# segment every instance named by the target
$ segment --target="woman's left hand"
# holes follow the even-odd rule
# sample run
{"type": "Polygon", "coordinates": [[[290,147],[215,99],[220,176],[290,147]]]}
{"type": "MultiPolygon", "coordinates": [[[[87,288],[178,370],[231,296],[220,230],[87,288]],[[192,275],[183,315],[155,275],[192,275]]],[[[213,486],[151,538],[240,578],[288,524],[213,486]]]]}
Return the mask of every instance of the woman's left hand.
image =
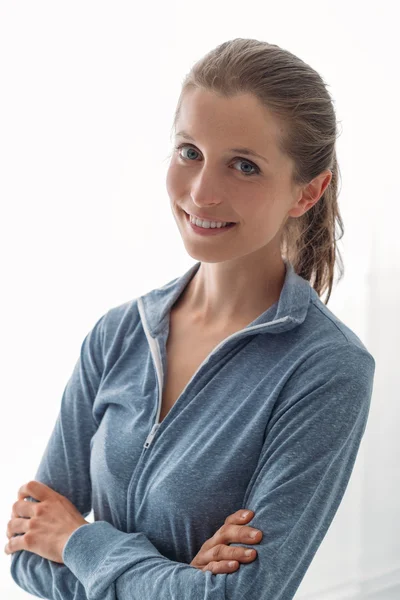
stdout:
{"type": "Polygon", "coordinates": [[[5,548],[5,553],[9,554],[21,550],[27,550],[52,561],[63,564],[62,553],[68,539],[75,530],[82,525],[89,524],[75,506],[65,497],[43,483],[34,480],[20,487],[18,494],[18,500],[12,506],[12,517],[7,526],[7,535],[9,541],[5,548]],[[24,501],[29,495],[40,502],[24,501]]]}

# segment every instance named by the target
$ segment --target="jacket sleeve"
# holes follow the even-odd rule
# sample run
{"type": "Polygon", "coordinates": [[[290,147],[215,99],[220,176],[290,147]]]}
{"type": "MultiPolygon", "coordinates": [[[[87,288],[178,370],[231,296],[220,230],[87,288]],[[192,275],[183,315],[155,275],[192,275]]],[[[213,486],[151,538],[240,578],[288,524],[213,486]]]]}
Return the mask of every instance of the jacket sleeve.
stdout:
{"type": "MultiPolygon", "coordinates": [[[[60,411],[34,479],[47,485],[70,500],[78,509],[85,519],[91,511],[90,454],[90,440],[98,427],[92,415],[92,407],[100,382],[103,370],[102,332],[105,315],[103,315],[85,337],[80,350],[80,355],[62,395],[60,411]],[[71,440],[71,432],[75,434],[71,440]]],[[[11,575],[17,585],[30,594],[50,600],[87,600],[85,589],[74,573],[65,565],[44,558],[26,550],[20,550],[11,554],[11,575]]],[[[31,501],[37,501],[31,497],[27,497],[31,501]]]]}
{"type": "MultiPolygon", "coordinates": [[[[262,451],[242,504],[256,513],[248,524],[263,531],[263,539],[255,547],[259,553],[252,563],[243,564],[233,573],[216,575],[163,557],[143,532],[131,533],[121,532],[105,520],[83,525],[72,533],[64,548],[63,560],[83,585],[89,600],[175,600],[187,598],[197,600],[292,600],[337,511],[349,481],[367,422],[372,392],[375,362],[371,354],[354,344],[344,343],[319,349],[296,367],[281,391],[266,429],[262,451]]],[[[233,542],[230,546],[244,546],[233,542]]]]}

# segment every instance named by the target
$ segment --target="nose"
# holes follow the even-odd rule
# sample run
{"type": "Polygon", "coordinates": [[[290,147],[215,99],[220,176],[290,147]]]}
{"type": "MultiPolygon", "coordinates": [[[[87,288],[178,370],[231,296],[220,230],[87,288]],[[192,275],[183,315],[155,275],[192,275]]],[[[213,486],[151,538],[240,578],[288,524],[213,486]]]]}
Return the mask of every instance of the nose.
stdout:
{"type": "Polygon", "coordinates": [[[216,174],[212,175],[204,170],[192,181],[191,190],[191,197],[193,204],[200,208],[209,206],[218,205],[224,202],[224,192],[223,190],[216,180],[216,174]]]}

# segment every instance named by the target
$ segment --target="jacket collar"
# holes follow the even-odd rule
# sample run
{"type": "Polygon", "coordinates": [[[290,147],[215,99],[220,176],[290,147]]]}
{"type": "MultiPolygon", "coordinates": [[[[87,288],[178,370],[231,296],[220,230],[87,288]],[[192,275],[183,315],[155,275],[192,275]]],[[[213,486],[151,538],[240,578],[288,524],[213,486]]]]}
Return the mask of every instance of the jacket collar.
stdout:
{"type": "MultiPolygon", "coordinates": [[[[310,302],[311,295],[316,293],[308,281],[297,274],[294,270],[292,263],[287,259],[283,258],[286,268],[286,275],[279,299],[275,304],[260,315],[251,323],[247,325],[245,329],[258,325],[255,334],[264,332],[263,324],[267,333],[278,333],[295,328],[305,320],[310,302]]],[[[139,297],[138,301],[146,321],[146,326],[152,337],[156,337],[168,324],[170,309],[201,265],[199,260],[182,275],[172,280],[160,288],[156,288],[139,297]]]]}

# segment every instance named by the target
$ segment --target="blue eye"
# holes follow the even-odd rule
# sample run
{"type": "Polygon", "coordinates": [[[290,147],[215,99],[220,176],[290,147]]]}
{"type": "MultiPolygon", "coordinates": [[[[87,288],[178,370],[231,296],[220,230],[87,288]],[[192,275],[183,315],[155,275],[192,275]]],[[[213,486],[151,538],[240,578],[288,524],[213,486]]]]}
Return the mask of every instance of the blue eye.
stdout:
{"type": "MultiPolygon", "coordinates": [[[[257,165],[246,159],[244,159],[239,157],[235,157],[234,162],[243,162],[248,164],[251,168],[255,170],[254,172],[247,172],[241,171],[241,173],[247,177],[259,174],[261,171],[257,165]]],[[[189,158],[183,157],[179,154],[179,150],[183,148],[188,148],[195,152],[196,153],[197,151],[189,144],[183,143],[175,147],[175,150],[178,154],[181,159],[184,160],[192,160],[189,158]]]]}

